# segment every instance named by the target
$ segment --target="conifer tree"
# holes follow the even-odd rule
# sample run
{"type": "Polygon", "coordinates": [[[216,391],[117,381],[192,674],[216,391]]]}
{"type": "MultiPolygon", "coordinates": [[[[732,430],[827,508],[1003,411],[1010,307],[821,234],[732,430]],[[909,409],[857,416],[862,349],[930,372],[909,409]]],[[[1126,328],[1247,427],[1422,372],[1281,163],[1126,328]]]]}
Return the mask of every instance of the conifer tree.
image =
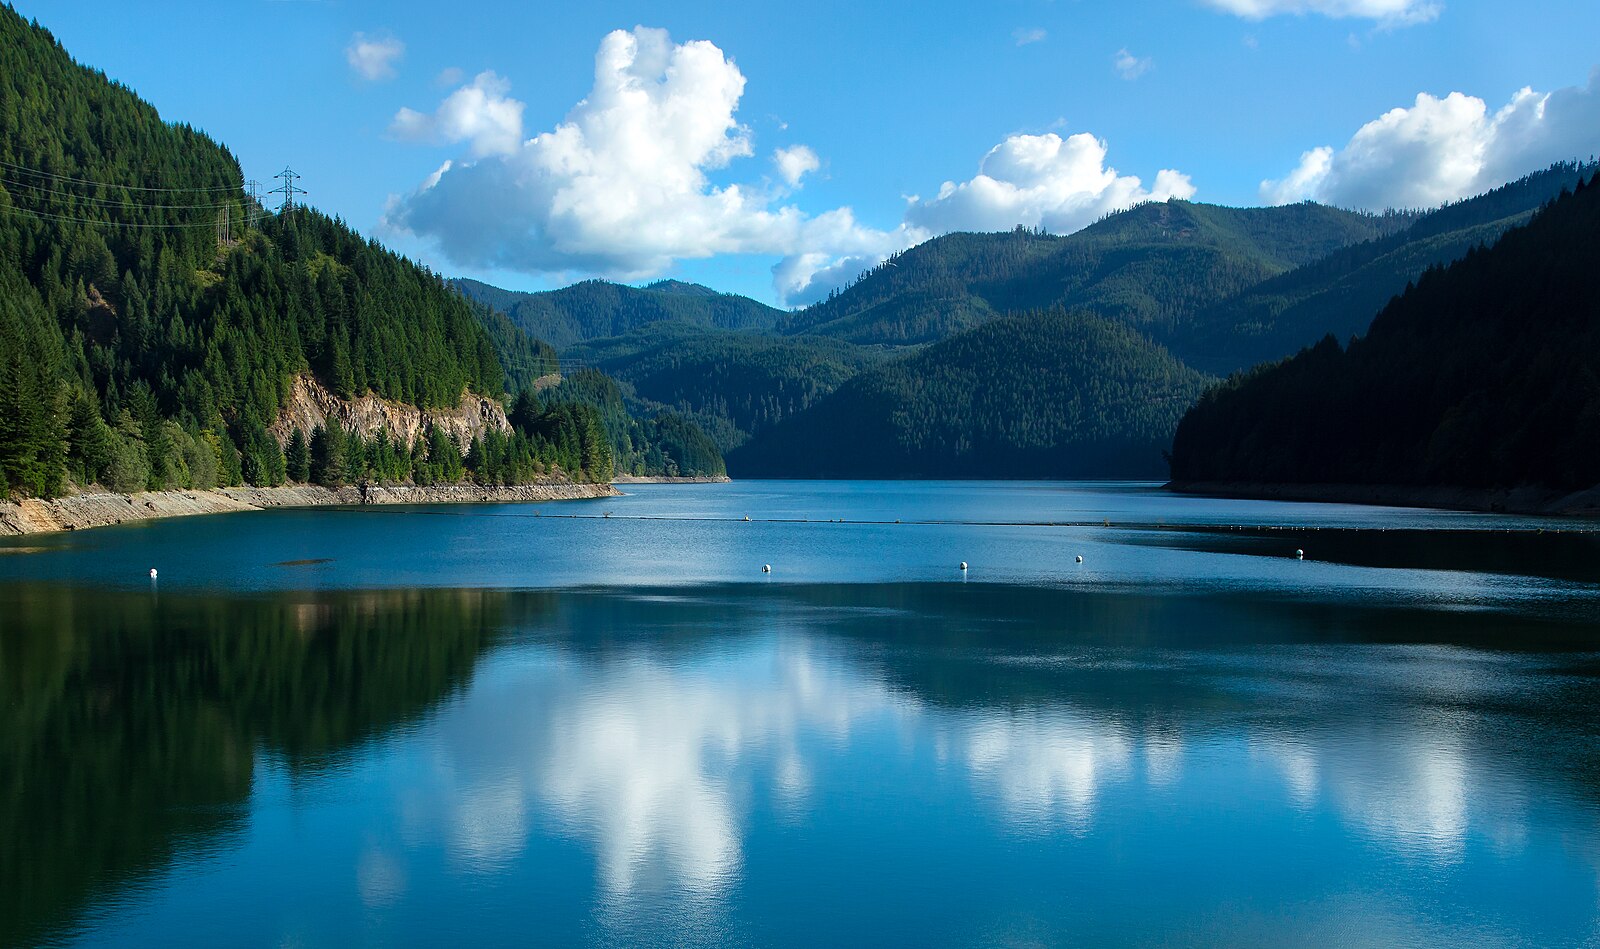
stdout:
{"type": "Polygon", "coordinates": [[[311,472],[309,447],[302,430],[296,426],[291,432],[285,452],[287,477],[294,482],[305,483],[309,481],[311,472]]]}

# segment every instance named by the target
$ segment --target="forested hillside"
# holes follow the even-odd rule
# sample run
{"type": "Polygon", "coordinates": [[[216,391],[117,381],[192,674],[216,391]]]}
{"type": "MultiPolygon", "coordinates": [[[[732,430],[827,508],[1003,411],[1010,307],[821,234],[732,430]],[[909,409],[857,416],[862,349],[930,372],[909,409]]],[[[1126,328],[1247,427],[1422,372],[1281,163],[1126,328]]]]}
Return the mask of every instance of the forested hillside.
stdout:
{"type": "Polygon", "coordinates": [[[599,280],[584,281],[559,290],[542,292],[512,292],[473,280],[457,279],[452,284],[469,298],[499,310],[530,335],[549,341],[560,350],[584,341],[620,335],[652,323],[673,321],[711,328],[769,331],[788,314],[743,296],[719,293],[703,286],[668,280],[637,288],[599,280]]]}
{"type": "Polygon", "coordinates": [[[1189,314],[1293,267],[1310,262],[1348,244],[1391,233],[1410,223],[1410,216],[1361,214],[1312,204],[1242,209],[1174,201],[1142,205],[1113,215],[1077,233],[1062,237],[1020,229],[1008,233],[944,235],[917,246],[868,271],[850,288],[793,316],[785,325],[786,332],[824,335],[864,344],[910,345],[940,340],[1004,313],[1057,306],[1086,309],[1137,327],[1160,343],[1189,314]]]}
{"type": "Polygon", "coordinates": [[[1172,477],[1179,482],[1243,482],[1444,485],[1486,488],[1530,485],[1557,490],[1586,489],[1600,483],[1600,285],[1600,187],[1592,178],[1486,249],[1478,249],[1446,268],[1433,268],[1376,316],[1367,335],[1344,348],[1332,337],[1292,358],[1243,375],[1209,392],[1179,425],[1172,453],[1172,477]]]}
{"type": "Polygon", "coordinates": [[[568,349],[569,360],[597,368],[623,382],[641,413],[668,407],[695,421],[726,453],[757,434],[809,408],[863,368],[882,360],[882,352],[822,337],[776,337],[745,332],[719,331],[674,322],[652,324],[616,337],[568,349]]]}
{"type": "Polygon", "coordinates": [[[729,468],[736,477],[1158,477],[1164,473],[1163,454],[1176,421],[1208,382],[1130,327],[1089,314],[1054,311],[1002,318],[857,376],[806,412],[766,432],[730,454],[729,468]]]}
{"type": "MultiPolygon", "coordinates": [[[[1064,301],[1131,329],[1159,356],[1132,360],[1160,378],[1174,366],[1191,368],[1188,379],[1281,357],[1330,332],[1342,337],[1363,331],[1383,304],[1423,272],[1495,239],[1593,167],[1565,163],[1472,199],[1425,213],[1360,214],[1309,204],[1260,209],[1233,209],[1176,201],[1122,211],[1075,235],[1058,237],[1020,229],[1004,234],[948,234],[898,255],[832,298],[786,319],[776,332],[721,331],[665,319],[567,348],[567,357],[618,377],[625,402],[641,413],[673,408],[708,431],[727,454],[734,475],[900,474],[1012,476],[1165,472],[1151,446],[1169,438],[1185,405],[1172,403],[1167,413],[1104,412],[1130,425],[1128,442],[1143,445],[1140,463],[1129,463],[1127,444],[1083,449],[1081,417],[1063,424],[1030,400],[1053,385],[1058,398],[1074,384],[1064,368],[1023,355],[1035,342],[980,332],[997,319],[1004,333],[1028,334],[1047,324],[1056,337],[1037,343],[1043,353],[1079,349],[1071,372],[1131,385],[1126,351],[1097,345],[1106,338],[1102,322],[1006,322],[1008,313],[1044,311],[1064,301]],[[1075,448],[1049,457],[1039,450],[1038,431],[1049,431],[1075,448]],[[1013,374],[1002,364],[1014,359],[1030,370],[1013,374]],[[1069,345],[1062,333],[1085,336],[1069,345]],[[1016,417],[1009,429],[995,420],[1016,417]]],[[[615,309],[623,297],[596,283],[577,295],[615,309]]],[[[703,288],[677,284],[677,292],[707,294],[703,288]]]]}
{"type": "Polygon", "coordinates": [[[593,407],[608,438],[617,473],[640,476],[699,477],[719,477],[727,474],[719,446],[698,426],[678,412],[659,408],[649,412],[631,413],[616,380],[590,368],[566,375],[558,385],[535,396],[525,391],[512,414],[513,421],[529,413],[529,407],[573,405],[593,407]]]}
{"type": "Polygon", "coordinates": [[[0,7],[0,492],[51,496],[79,484],[133,490],[302,481],[313,466],[334,480],[362,478],[520,480],[561,472],[580,479],[610,476],[609,444],[600,438],[601,459],[581,451],[592,409],[555,407],[473,456],[435,432],[408,445],[378,444],[373,433],[301,432],[287,445],[268,434],[297,375],[309,374],[339,397],[372,396],[425,409],[455,406],[468,391],[496,399],[554,370],[554,352],[486,308],[476,308],[437,277],[313,209],[268,214],[245,195],[239,164],[227,150],[189,126],[168,124],[133,92],[74,62],[47,32],[0,7]]]}
{"type": "Polygon", "coordinates": [[[1330,334],[1342,340],[1365,332],[1375,313],[1427,269],[1459,259],[1475,246],[1491,244],[1509,228],[1525,222],[1536,209],[1595,172],[1596,165],[1573,163],[1556,165],[1475,197],[1424,214],[1403,231],[1340,249],[1325,257],[1268,280],[1222,302],[1196,312],[1177,329],[1170,342],[1173,351],[1191,365],[1212,373],[1225,374],[1290,354],[1330,334]]]}

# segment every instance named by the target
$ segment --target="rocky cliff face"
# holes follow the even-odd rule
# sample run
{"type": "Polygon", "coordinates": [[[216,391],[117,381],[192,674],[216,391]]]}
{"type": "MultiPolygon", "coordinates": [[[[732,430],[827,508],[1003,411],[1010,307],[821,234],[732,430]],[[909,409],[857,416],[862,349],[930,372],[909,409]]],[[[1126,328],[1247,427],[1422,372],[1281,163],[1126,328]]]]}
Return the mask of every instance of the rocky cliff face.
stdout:
{"type": "Polygon", "coordinates": [[[471,440],[490,429],[508,433],[511,429],[503,407],[498,401],[464,391],[461,402],[455,408],[420,410],[415,406],[385,401],[369,394],[353,400],[342,399],[307,375],[295,380],[287,405],[269,431],[282,443],[286,442],[292,430],[298,428],[309,434],[314,427],[327,425],[329,419],[369,437],[381,429],[404,444],[410,444],[432,424],[437,424],[465,451],[471,440]]]}

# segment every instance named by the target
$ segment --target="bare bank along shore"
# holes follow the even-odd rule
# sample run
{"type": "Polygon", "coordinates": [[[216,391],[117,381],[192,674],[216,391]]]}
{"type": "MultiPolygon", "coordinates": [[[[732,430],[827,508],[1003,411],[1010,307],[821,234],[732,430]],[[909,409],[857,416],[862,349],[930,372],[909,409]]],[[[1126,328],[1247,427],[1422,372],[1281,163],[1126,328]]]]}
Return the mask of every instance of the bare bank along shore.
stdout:
{"type": "Polygon", "coordinates": [[[181,490],[124,494],[104,492],[84,493],[47,500],[31,499],[0,501],[0,536],[9,536],[85,529],[150,519],[290,507],[373,504],[427,504],[481,502],[528,502],[585,499],[616,496],[621,493],[612,485],[553,481],[518,486],[436,485],[348,486],[335,490],[319,486],[243,487],[202,490],[181,490]]]}

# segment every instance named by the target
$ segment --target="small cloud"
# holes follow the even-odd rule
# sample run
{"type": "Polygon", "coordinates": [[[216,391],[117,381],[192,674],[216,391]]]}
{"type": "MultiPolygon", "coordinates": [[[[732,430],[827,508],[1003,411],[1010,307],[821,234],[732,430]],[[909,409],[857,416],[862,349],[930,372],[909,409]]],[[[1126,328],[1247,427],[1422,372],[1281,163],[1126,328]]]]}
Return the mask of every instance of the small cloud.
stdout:
{"type": "Polygon", "coordinates": [[[1123,47],[1115,56],[1113,60],[1114,66],[1121,78],[1131,81],[1136,79],[1148,72],[1153,66],[1153,59],[1149,57],[1136,57],[1123,47]]]}
{"type": "Polygon", "coordinates": [[[780,148],[775,151],[773,159],[781,177],[790,188],[798,187],[802,179],[806,174],[816,171],[820,166],[820,161],[814,150],[804,145],[798,145],[788,148],[780,148]]]}
{"type": "Polygon", "coordinates": [[[1041,28],[1017,28],[1012,33],[1016,46],[1020,47],[1043,41],[1047,38],[1047,31],[1041,28]]]}
{"type": "Polygon", "coordinates": [[[367,81],[393,80],[397,74],[395,66],[404,55],[405,43],[391,35],[370,36],[361,32],[356,32],[345,52],[349,66],[356,75],[367,81]]]}
{"type": "Polygon", "coordinates": [[[442,88],[454,86],[461,84],[465,77],[463,70],[458,67],[452,66],[445,68],[438,73],[434,80],[436,86],[442,88]]]}
{"type": "Polygon", "coordinates": [[[1246,34],[1242,39],[1242,43],[1247,49],[1255,50],[1259,48],[1259,40],[1256,34],[1246,34]]]}
{"type": "Polygon", "coordinates": [[[470,142],[472,154],[477,157],[515,152],[521,142],[523,103],[509,96],[509,82],[491,71],[485,71],[444,99],[432,115],[402,107],[392,120],[389,131],[397,139],[408,141],[442,143],[470,142]]]}
{"type": "Polygon", "coordinates": [[[1171,168],[1158,171],[1152,187],[1146,188],[1138,176],[1120,174],[1105,163],[1109,146],[1089,132],[1063,137],[1053,132],[1041,135],[1015,134],[998,144],[982,159],[977,175],[963,182],[945,181],[934,198],[914,202],[906,210],[906,224],[928,235],[960,230],[1000,231],[1019,225],[1043,227],[1054,234],[1073,233],[1108,213],[1146,201],[1192,198],[1197,191],[1188,176],[1171,168]]]}
{"type": "Polygon", "coordinates": [[[1206,4],[1220,11],[1251,20],[1260,20],[1279,15],[1317,15],[1338,19],[1348,18],[1373,20],[1386,27],[1403,26],[1435,20],[1442,10],[1442,4],[1434,0],[1203,0],[1206,4]]]}

